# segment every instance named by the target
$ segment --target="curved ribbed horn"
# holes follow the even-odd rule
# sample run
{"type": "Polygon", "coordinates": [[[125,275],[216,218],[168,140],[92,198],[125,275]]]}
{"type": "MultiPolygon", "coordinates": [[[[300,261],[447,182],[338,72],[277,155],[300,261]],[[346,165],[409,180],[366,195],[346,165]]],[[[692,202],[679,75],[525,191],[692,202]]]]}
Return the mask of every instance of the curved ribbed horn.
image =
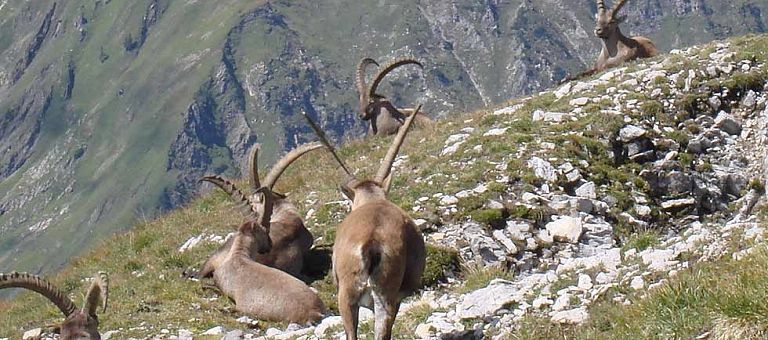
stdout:
{"type": "Polygon", "coordinates": [[[87,312],[88,315],[95,316],[100,304],[102,307],[102,312],[106,311],[108,303],[108,299],[109,279],[107,273],[103,272],[100,272],[95,275],[87,293],[84,307],[83,308],[83,312],[87,312]]]}
{"type": "Polygon", "coordinates": [[[263,212],[258,216],[257,220],[258,224],[266,230],[269,231],[271,226],[271,217],[273,212],[274,206],[274,197],[271,193],[271,189],[265,187],[261,187],[253,194],[261,194],[263,198],[262,197],[263,207],[263,212]]]}
{"type": "Polygon", "coordinates": [[[401,66],[412,64],[418,65],[419,67],[423,68],[423,65],[418,61],[410,57],[402,57],[404,58],[397,59],[383,66],[375,76],[369,88],[368,93],[369,98],[374,95],[380,83],[388,73],[401,66]]]}
{"type": "Polygon", "coordinates": [[[604,0],[597,0],[597,5],[598,11],[603,12],[606,10],[605,4],[604,0]]]}
{"type": "Polygon", "coordinates": [[[302,114],[308,122],[320,140],[328,149],[332,154],[335,159],[345,172],[350,178],[354,178],[354,176],[347,167],[341,159],[336,152],[334,147],[329,141],[326,136],[323,130],[310,118],[306,112],[302,111],[302,114]]]}
{"type": "Polygon", "coordinates": [[[256,143],[251,150],[250,156],[248,164],[249,178],[249,182],[252,190],[256,190],[261,187],[258,171],[258,153],[260,149],[261,145],[256,143]]]}
{"type": "Polygon", "coordinates": [[[355,83],[360,99],[360,108],[361,112],[365,110],[365,108],[368,104],[369,100],[365,79],[365,73],[366,69],[369,65],[373,65],[380,66],[374,59],[370,58],[363,58],[358,65],[356,70],[355,83]]]}
{"type": "Polygon", "coordinates": [[[289,165],[306,153],[323,147],[324,145],[319,142],[314,142],[305,144],[299,146],[288,153],[275,164],[267,175],[264,181],[264,186],[272,190],[276,182],[289,165]]]}
{"type": "Polygon", "coordinates": [[[374,179],[374,181],[383,186],[384,181],[389,174],[393,163],[398,152],[405,139],[405,137],[409,130],[422,105],[419,104],[413,114],[408,117],[405,122],[404,125],[399,128],[398,133],[384,158],[378,171],[374,179]]]}
{"type": "Polygon", "coordinates": [[[627,0],[620,0],[613,8],[611,11],[611,15],[614,16],[617,14],[626,3],[627,0]]]}
{"type": "Polygon", "coordinates": [[[76,305],[62,291],[55,287],[48,281],[38,276],[26,273],[21,273],[13,272],[8,274],[0,273],[0,289],[13,287],[29,289],[42,295],[56,305],[63,314],[67,317],[76,311],[76,305]]]}
{"type": "Polygon", "coordinates": [[[207,176],[201,178],[200,181],[205,181],[214,184],[225,192],[240,205],[244,208],[247,207],[247,213],[252,215],[257,213],[254,209],[254,205],[252,201],[230,181],[222,177],[217,175],[207,176]]]}

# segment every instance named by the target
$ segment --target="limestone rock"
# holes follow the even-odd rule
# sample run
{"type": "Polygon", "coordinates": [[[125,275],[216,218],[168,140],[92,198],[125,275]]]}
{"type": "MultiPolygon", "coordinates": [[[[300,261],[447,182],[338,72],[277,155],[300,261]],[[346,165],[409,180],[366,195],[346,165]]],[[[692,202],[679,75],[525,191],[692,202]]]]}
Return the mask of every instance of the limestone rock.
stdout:
{"type": "Polygon", "coordinates": [[[518,287],[506,281],[497,280],[492,282],[488,286],[465,295],[461,303],[457,305],[456,312],[461,319],[473,319],[495,314],[499,310],[512,303],[519,303],[523,298],[518,287]]]}
{"type": "Polygon", "coordinates": [[[532,157],[528,162],[528,166],[533,170],[536,177],[543,179],[549,182],[553,182],[557,180],[556,169],[548,162],[538,157],[532,157]]]}
{"type": "Polygon", "coordinates": [[[619,140],[626,143],[630,142],[644,136],[647,132],[646,130],[640,127],[630,124],[622,128],[619,132],[619,140]]]}
{"type": "Polygon", "coordinates": [[[27,340],[38,339],[42,334],[42,329],[40,328],[36,328],[27,331],[23,333],[22,338],[23,340],[27,340]]]}
{"type": "Polygon", "coordinates": [[[554,240],[561,242],[577,243],[583,231],[582,221],[578,218],[568,217],[561,217],[563,218],[547,223],[545,227],[547,231],[551,234],[554,240]]]}
{"type": "Polygon", "coordinates": [[[553,323],[562,324],[578,325],[584,322],[588,319],[589,315],[585,307],[581,307],[575,309],[564,311],[557,312],[553,314],[551,320],[553,323]]]}
{"type": "Polygon", "coordinates": [[[738,119],[731,115],[723,111],[721,111],[715,119],[715,126],[725,132],[731,135],[739,135],[742,130],[742,123],[738,119]]]}
{"type": "Polygon", "coordinates": [[[596,191],[595,183],[590,181],[582,185],[575,190],[576,195],[580,197],[591,199],[595,199],[597,197],[595,189],[596,191]]]}

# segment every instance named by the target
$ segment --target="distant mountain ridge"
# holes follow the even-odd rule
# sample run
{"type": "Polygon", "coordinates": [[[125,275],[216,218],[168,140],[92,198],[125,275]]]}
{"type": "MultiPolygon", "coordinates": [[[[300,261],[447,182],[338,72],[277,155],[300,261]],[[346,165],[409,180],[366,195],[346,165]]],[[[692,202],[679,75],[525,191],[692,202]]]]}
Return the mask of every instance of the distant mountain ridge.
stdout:
{"type": "MultiPolygon", "coordinates": [[[[303,109],[319,116],[335,138],[359,138],[366,126],[355,117],[356,99],[352,76],[358,59],[366,55],[384,61],[401,55],[413,55],[425,61],[423,74],[412,68],[395,73],[381,89],[398,103],[405,104],[426,96],[426,109],[435,117],[482,107],[549,87],[553,81],[589,65],[599,50],[599,41],[592,36],[594,1],[480,1],[469,3],[438,1],[261,1],[101,0],[86,3],[50,1],[0,2],[0,199],[0,270],[50,271],[101,238],[132,225],[134,221],[186,203],[199,189],[196,179],[205,172],[237,176],[246,151],[255,142],[263,143],[267,160],[274,160],[278,152],[312,136],[296,113],[303,109]]],[[[622,31],[651,37],[663,51],[733,35],[766,31],[768,3],[757,1],[671,0],[633,0],[623,9],[628,16],[622,31]]]]}

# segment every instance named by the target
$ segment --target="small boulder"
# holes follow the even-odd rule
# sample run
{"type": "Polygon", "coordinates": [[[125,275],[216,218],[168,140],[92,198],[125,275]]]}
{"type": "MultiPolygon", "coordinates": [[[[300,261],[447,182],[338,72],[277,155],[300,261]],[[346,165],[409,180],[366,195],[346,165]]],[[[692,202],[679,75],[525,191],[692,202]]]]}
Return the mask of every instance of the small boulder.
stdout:
{"type": "Polygon", "coordinates": [[[640,127],[630,124],[622,128],[619,132],[619,140],[623,142],[627,143],[644,136],[647,131],[640,127]]]}
{"type": "Polygon", "coordinates": [[[731,135],[739,135],[742,130],[742,124],[740,120],[729,114],[723,111],[721,111],[715,119],[715,126],[721,130],[731,135]]]}
{"type": "Polygon", "coordinates": [[[584,322],[588,319],[589,315],[585,307],[581,307],[575,309],[564,311],[557,312],[552,315],[551,321],[554,323],[561,324],[578,325],[584,322]]]}
{"type": "Polygon", "coordinates": [[[42,335],[42,329],[40,328],[36,328],[27,331],[23,333],[22,338],[24,340],[39,339],[42,335]]]}
{"type": "Polygon", "coordinates": [[[596,199],[596,188],[595,183],[590,181],[582,185],[575,189],[575,192],[576,196],[584,198],[592,199],[596,199]]]}
{"type": "Polygon", "coordinates": [[[573,243],[577,243],[583,231],[581,219],[572,217],[562,217],[560,219],[547,223],[545,228],[552,236],[555,241],[573,243]]]}

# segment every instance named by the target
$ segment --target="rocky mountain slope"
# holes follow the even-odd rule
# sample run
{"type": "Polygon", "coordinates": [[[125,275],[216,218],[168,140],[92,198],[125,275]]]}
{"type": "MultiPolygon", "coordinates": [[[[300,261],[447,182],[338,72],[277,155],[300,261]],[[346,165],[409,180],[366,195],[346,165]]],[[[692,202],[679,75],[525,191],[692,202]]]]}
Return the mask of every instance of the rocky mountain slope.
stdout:
{"type": "MultiPolygon", "coordinates": [[[[353,65],[364,55],[384,60],[409,53],[426,61],[424,73],[411,70],[398,73],[383,91],[404,105],[423,97],[434,118],[496,104],[518,95],[535,92],[589,63],[600,47],[591,33],[593,1],[484,1],[462,4],[440,1],[263,1],[99,0],[82,3],[50,0],[29,2],[0,1],[0,112],[0,270],[17,269],[37,271],[55,268],[104,237],[144,219],[188,201],[198,188],[194,181],[203,173],[213,172],[237,175],[246,149],[256,141],[263,143],[267,159],[304,139],[307,131],[295,114],[302,109],[316,112],[337,139],[362,136],[363,124],[354,119],[353,65]]],[[[662,1],[636,0],[625,6],[629,18],[625,31],[651,36],[663,51],[734,34],[765,31],[765,2],[756,1],[662,1]]]]}
{"type": "MultiPolygon", "coordinates": [[[[424,289],[403,304],[396,327],[397,338],[451,339],[656,338],[761,338],[768,334],[768,312],[763,303],[768,284],[764,279],[768,262],[765,235],[766,128],[768,123],[768,37],[761,34],[679,50],[517,100],[490,110],[482,110],[441,120],[433,130],[412,131],[395,164],[392,200],[412,214],[429,245],[424,289]]],[[[235,312],[230,301],[179,275],[185,268],[199,266],[241,219],[225,195],[217,192],[202,197],[160,219],[141,224],[124,235],[114,237],[68,267],[54,280],[73,293],[82,291],[92,273],[104,269],[112,275],[111,309],[102,317],[102,330],[114,338],[243,338],[306,339],[342,337],[339,316],[330,316],[315,326],[269,324],[235,312]]],[[[336,168],[328,155],[316,153],[300,160],[278,184],[296,202],[317,242],[305,272],[325,303],[335,312],[335,288],[328,273],[328,255],[335,227],[349,208],[336,189],[336,168]]],[[[0,335],[14,337],[58,316],[56,310],[37,295],[26,295],[1,307],[9,312],[0,321],[0,335]]],[[[340,152],[361,173],[373,171],[391,139],[377,138],[345,145],[340,152]]],[[[367,320],[361,330],[369,333],[372,325],[367,320]]]]}

